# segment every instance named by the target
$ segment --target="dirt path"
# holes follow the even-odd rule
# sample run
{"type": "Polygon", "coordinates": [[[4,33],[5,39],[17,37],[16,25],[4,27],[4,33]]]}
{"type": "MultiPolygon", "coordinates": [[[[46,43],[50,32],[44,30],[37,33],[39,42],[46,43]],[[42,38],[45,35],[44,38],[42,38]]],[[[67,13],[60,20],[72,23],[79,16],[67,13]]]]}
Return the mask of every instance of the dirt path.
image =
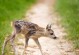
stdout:
{"type": "MultiPolygon", "coordinates": [[[[46,38],[45,37],[39,38],[39,41],[42,47],[42,48],[44,55],[75,55],[75,53],[73,51],[71,44],[69,43],[63,38],[66,34],[65,32],[64,34],[64,28],[62,27],[61,26],[59,22],[60,18],[61,17],[58,17],[55,13],[53,9],[50,8],[54,7],[51,5],[54,4],[55,1],[53,0],[43,0],[45,1],[41,0],[38,2],[40,3],[38,3],[30,9],[26,15],[26,18],[30,19],[28,20],[30,21],[39,25],[39,26],[46,27],[47,24],[51,24],[52,22],[53,26],[52,24],[52,28],[55,32],[55,35],[59,38],[55,40],[54,39],[46,38]]],[[[41,55],[40,51],[38,47],[32,39],[29,40],[29,45],[26,52],[27,52],[27,55],[41,55]]],[[[18,38],[18,43],[20,43],[16,46],[17,48],[16,47],[17,53],[17,55],[22,55],[23,49],[24,49],[24,45],[21,43],[24,43],[24,38],[20,38],[22,39],[18,38]]]]}

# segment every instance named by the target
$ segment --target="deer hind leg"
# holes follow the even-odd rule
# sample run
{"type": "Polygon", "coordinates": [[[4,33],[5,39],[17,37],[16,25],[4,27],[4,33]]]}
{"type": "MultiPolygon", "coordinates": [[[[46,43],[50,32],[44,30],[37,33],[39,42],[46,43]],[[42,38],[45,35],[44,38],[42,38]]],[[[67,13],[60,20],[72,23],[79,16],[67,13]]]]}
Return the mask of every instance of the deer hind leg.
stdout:
{"type": "Polygon", "coordinates": [[[9,35],[9,37],[7,37],[4,41],[4,43],[2,49],[2,55],[4,55],[4,50],[8,42],[15,37],[15,33],[11,34],[13,35],[9,35]]]}
{"type": "Polygon", "coordinates": [[[12,47],[14,51],[14,54],[17,55],[14,42],[15,36],[13,36],[11,40],[10,39],[12,47]]]}
{"type": "Polygon", "coordinates": [[[39,39],[34,39],[33,37],[33,39],[38,46],[40,50],[42,55],[43,55],[42,49],[40,44],[38,40],[39,39]]]}
{"type": "Polygon", "coordinates": [[[10,36],[9,38],[5,38],[2,49],[2,55],[4,55],[4,51],[8,41],[12,38],[10,36]]]}

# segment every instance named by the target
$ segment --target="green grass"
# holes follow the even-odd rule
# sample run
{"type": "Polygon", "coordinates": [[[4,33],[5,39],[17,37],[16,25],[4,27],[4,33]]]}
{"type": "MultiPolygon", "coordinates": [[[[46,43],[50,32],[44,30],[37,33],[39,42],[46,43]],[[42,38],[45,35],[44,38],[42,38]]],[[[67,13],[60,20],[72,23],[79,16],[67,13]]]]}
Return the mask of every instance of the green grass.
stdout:
{"type": "MultiPolygon", "coordinates": [[[[10,34],[12,30],[11,23],[12,20],[18,20],[22,18],[26,12],[32,5],[33,4],[37,1],[35,0],[0,0],[0,55],[1,55],[1,50],[3,42],[5,37],[10,34]]],[[[10,54],[5,54],[8,55],[10,54]]]]}
{"type": "Polygon", "coordinates": [[[62,18],[61,20],[62,24],[65,28],[66,29],[68,34],[67,39],[71,40],[73,43],[75,48],[79,48],[79,0],[57,0],[56,7],[57,11],[58,11],[62,18]]]}

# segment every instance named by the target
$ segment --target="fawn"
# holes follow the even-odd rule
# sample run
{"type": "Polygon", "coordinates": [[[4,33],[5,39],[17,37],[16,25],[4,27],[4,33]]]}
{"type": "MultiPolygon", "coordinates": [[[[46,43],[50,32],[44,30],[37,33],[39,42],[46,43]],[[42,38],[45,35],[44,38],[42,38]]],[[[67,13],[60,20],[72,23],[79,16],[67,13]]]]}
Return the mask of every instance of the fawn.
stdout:
{"type": "Polygon", "coordinates": [[[16,20],[18,21],[14,21],[12,22],[13,30],[12,34],[10,35],[9,36],[4,42],[2,50],[2,55],[4,55],[4,51],[5,47],[6,46],[8,41],[11,41],[12,46],[15,52],[15,49],[14,40],[17,34],[19,34],[19,33],[24,35],[25,37],[25,46],[24,53],[28,45],[29,38],[31,38],[35,41],[38,46],[40,50],[42,55],[43,55],[42,50],[42,49],[38,40],[38,38],[43,36],[55,39],[57,38],[54,33],[55,32],[51,29],[51,25],[47,25],[46,28],[39,27],[38,25],[34,23],[28,22],[21,20],[16,20]]]}

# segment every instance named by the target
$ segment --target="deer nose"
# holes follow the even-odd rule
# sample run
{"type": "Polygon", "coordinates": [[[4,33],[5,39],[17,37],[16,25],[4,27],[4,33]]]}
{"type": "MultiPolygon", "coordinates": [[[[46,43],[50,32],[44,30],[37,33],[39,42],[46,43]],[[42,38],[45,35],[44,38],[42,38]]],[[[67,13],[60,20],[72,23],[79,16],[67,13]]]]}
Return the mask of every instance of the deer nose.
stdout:
{"type": "Polygon", "coordinates": [[[53,37],[53,39],[57,39],[57,37],[53,37]]]}
{"type": "Polygon", "coordinates": [[[54,34],[53,39],[57,39],[57,38],[54,34]]]}

